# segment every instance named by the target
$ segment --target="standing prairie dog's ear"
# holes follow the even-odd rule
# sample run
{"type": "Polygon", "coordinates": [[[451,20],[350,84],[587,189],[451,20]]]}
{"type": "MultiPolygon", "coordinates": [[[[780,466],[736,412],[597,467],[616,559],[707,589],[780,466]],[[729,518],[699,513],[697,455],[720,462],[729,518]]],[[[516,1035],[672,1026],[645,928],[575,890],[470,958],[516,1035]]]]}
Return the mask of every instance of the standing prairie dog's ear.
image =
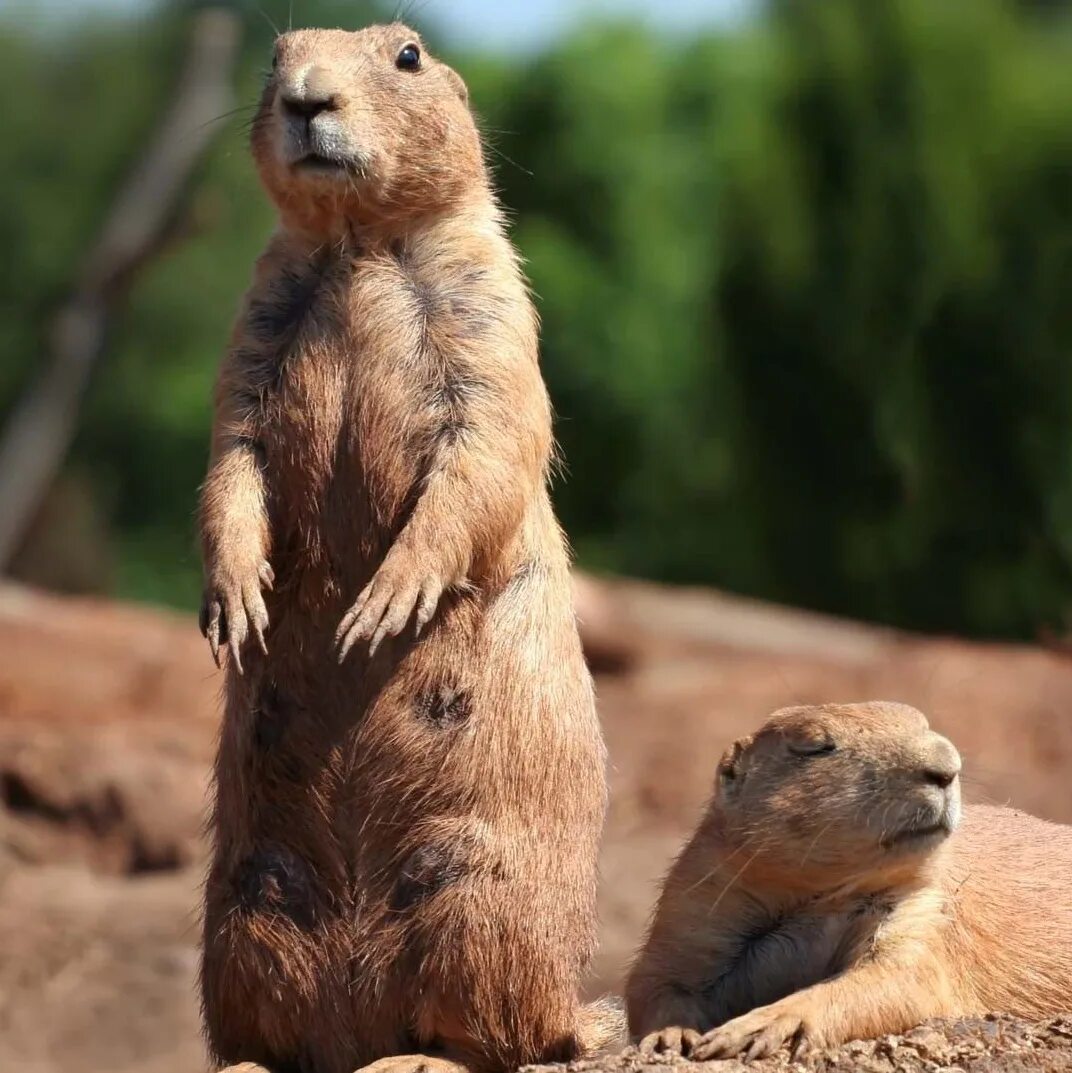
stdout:
{"type": "Polygon", "coordinates": [[[734,742],[732,746],[723,754],[717,769],[717,781],[719,789],[731,786],[743,776],[746,766],[746,753],[753,741],[753,736],[746,736],[734,742]]]}
{"type": "Polygon", "coordinates": [[[450,67],[444,67],[450,83],[461,100],[467,105],[469,104],[469,94],[467,86],[461,76],[450,67]]]}

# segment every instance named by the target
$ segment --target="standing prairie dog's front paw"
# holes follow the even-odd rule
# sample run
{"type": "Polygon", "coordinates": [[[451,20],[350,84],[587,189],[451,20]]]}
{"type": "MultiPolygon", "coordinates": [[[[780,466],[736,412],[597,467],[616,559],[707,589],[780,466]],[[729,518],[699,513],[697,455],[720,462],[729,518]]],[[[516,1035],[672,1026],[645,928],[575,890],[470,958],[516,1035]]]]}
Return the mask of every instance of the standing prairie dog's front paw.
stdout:
{"type": "Polygon", "coordinates": [[[265,635],[269,622],[262,590],[271,591],[275,580],[273,570],[268,562],[258,557],[245,564],[217,564],[210,570],[203,597],[200,618],[201,633],[208,640],[216,665],[220,665],[219,653],[222,646],[227,646],[239,674],[243,673],[240,650],[251,632],[262,652],[267,653],[265,635]]]}
{"type": "Polygon", "coordinates": [[[370,655],[374,654],[385,637],[399,635],[411,618],[415,615],[415,635],[419,634],[432,618],[448,583],[431,568],[397,542],[390,550],[374,576],[342,619],[335,635],[339,662],[343,662],[354,644],[361,640],[368,640],[370,655]]]}

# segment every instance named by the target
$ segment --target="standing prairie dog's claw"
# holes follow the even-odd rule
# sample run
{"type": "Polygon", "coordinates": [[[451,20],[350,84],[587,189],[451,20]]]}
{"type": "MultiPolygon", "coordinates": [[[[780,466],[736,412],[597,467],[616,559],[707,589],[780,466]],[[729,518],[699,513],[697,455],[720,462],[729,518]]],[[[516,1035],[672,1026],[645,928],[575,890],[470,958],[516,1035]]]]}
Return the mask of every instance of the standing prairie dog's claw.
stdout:
{"type": "MultiPolygon", "coordinates": [[[[216,666],[220,667],[219,649],[220,651],[222,607],[218,598],[206,594],[203,600],[199,620],[201,632],[209,644],[211,653],[216,666]]],[[[222,632],[226,644],[226,627],[223,623],[222,632]]]]}
{"type": "Polygon", "coordinates": [[[241,648],[247,637],[247,622],[244,610],[240,608],[236,612],[228,611],[228,620],[229,640],[228,645],[232,660],[239,675],[243,675],[244,671],[241,660],[241,648]]]}
{"type": "Polygon", "coordinates": [[[267,655],[266,633],[269,625],[269,617],[261,589],[271,590],[275,578],[274,571],[265,560],[259,566],[231,575],[221,573],[210,583],[203,599],[199,622],[202,634],[208,640],[212,656],[218,668],[221,664],[220,651],[226,647],[237,672],[243,675],[242,647],[252,635],[263,655],[267,655]]]}
{"type": "Polygon", "coordinates": [[[243,600],[245,612],[250,627],[259,647],[265,656],[268,652],[265,637],[265,632],[268,626],[268,614],[259,586],[250,585],[243,591],[243,600]]]}
{"type": "Polygon", "coordinates": [[[429,579],[421,588],[417,604],[415,628],[415,635],[419,637],[434,615],[443,591],[442,584],[436,579],[429,579]]]}
{"type": "Polygon", "coordinates": [[[360,640],[369,641],[369,655],[374,655],[386,637],[400,635],[410,620],[415,618],[415,636],[419,636],[433,616],[443,590],[443,583],[437,577],[427,577],[417,585],[410,578],[409,572],[399,569],[389,558],[358,597],[354,604],[343,617],[335,635],[339,663],[344,662],[351,648],[360,640]]]}

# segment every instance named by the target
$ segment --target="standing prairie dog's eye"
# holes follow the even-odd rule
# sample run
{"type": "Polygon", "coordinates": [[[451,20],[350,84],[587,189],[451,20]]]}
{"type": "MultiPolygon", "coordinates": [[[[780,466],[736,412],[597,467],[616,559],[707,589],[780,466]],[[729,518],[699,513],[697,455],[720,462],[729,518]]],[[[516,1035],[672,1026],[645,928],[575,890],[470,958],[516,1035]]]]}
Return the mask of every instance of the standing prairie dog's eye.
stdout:
{"type": "Polygon", "coordinates": [[[421,55],[420,48],[415,43],[411,43],[404,46],[399,53],[396,60],[396,65],[400,70],[414,71],[419,69],[421,65],[421,55]]]}

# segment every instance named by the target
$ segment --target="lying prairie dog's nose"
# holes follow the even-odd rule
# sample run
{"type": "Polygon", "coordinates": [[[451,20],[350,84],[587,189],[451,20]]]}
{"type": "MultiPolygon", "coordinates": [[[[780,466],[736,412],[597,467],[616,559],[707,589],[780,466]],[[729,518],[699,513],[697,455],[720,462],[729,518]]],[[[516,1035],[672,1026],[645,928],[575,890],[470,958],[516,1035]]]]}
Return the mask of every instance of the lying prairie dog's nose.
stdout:
{"type": "Polygon", "coordinates": [[[337,91],[338,79],[333,72],[321,66],[314,65],[300,72],[281,90],[281,99],[284,109],[294,115],[311,118],[322,112],[336,109],[340,105],[337,91]]]}
{"type": "Polygon", "coordinates": [[[921,772],[925,781],[941,788],[949,787],[960,773],[962,765],[961,758],[957,750],[948,739],[935,734],[929,742],[921,764],[921,772]]]}

